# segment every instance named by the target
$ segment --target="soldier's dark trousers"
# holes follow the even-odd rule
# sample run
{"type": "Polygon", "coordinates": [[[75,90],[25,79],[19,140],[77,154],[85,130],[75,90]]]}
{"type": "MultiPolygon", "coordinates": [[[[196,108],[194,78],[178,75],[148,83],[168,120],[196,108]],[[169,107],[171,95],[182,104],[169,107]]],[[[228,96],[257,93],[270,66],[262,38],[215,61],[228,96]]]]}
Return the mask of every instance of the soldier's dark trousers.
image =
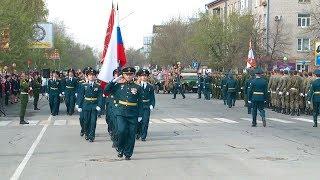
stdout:
{"type": "Polygon", "coordinates": [[[79,119],[81,130],[80,132],[85,134],[86,131],[85,126],[84,117],[83,113],[85,112],[81,111],[83,112],[80,112],[79,117],[79,119]]]}
{"type": "Polygon", "coordinates": [[[252,112],[252,103],[247,103],[247,106],[248,114],[251,114],[252,112]]]}
{"type": "Polygon", "coordinates": [[[21,94],[20,97],[21,102],[20,115],[21,118],[24,118],[26,113],[26,110],[28,102],[28,95],[26,94],[21,94]]]}
{"type": "Polygon", "coordinates": [[[9,101],[10,93],[6,92],[5,95],[5,105],[8,105],[9,103],[9,101]]]}
{"type": "Polygon", "coordinates": [[[222,91],[222,98],[225,106],[226,104],[227,106],[227,92],[223,90],[222,91]]]}
{"type": "Polygon", "coordinates": [[[143,109],[142,119],[141,122],[138,123],[137,132],[139,137],[140,135],[141,139],[146,139],[149,125],[150,117],[150,109],[148,108],[144,108],[146,109],[143,109]]]}
{"type": "Polygon", "coordinates": [[[33,97],[34,95],[34,101],[33,106],[34,104],[34,108],[38,108],[38,103],[40,94],[38,92],[34,92],[33,97]]]}
{"type": "Polygon", "coordinates": [[[58,94],[53,94],[49,95],[49,104],[52,116],[53,115],[58,115],[59,111],[60,103],[60,98],[58,94]]]}
{"type": "Polygon", "coordinates": [[[178,92],[182,95],[183,98],[185,98],[185,96],[182,90],[182,86],[180,85],[181,86],[177,85],[176,85],[174,89],[174,99],[175,99],[178,92]]]}
{"type": "Polygon", "coordinates": [[[101,111],[98,112],[99,117],[100,116],[105,114],[106,110],[106,97],[102,97],[102,104],[101,111]]]}
{"type": "Polygon", "coordinates": [[[118,128],[117,132],[118,142],[117,146],[118,148],[118,152],[125,155],[127,157],[131,157],[133,153],[135,142],[136,131],[137,125],[137,121],[138,123],[137,117],[126,117],[118,115],[116,116],[117,122],[117,128],[118,128]]]}
{"type": "Polygon", "coordinates": [[[205,88],[204,91],[204,95],[206,100],[210,100],[210,89],[205,88]]]}
{"type": "Polygon", "coordinates": [[[253,118],[252,124],[255,125],[257,124],[257,112],[259,109],[260,115],[263,118],[265,118],[265,112],[264,108],[265,104],[263,101],[253,101],[252,104],[252,120],[253,118]]]}
{"type": "Polygon", "coordinates": [[[197,91],[199,100],[201,98],[202,90],[202,88],[198,86],[198,90],[197,91]]]}
{"type": "Polygon", "coordinates": [[[320,108],[320,102],[313,102],[313,118],[314,124],[317,124],[317,118],[319,114],[320,108]]]}
{"type": "Polygon", "coordinates": [[[235,105],[236,92],[232,92],[230,93],[226,93],[228,94],[227,101],[228,107],[230,107],[230,108],[235,105]]]}
{"type": "Polygon", "coordinates": [[[73,114],[74,112],[75,107],[75,103],[76,99],[75,92],[69,92],[67,93],[66,93],[65,97],[65,101],[67,109],[67,113],[69,114],[73,114]]]}
{"type": "Polygon", "coordinates": [[[91,140],[94,140],[95,138],[96,123],[97,119],[97,114],[98,114],[97,110],[84,110],[83,113],[85,125],[86,132],[86,136],[91,140]]]}

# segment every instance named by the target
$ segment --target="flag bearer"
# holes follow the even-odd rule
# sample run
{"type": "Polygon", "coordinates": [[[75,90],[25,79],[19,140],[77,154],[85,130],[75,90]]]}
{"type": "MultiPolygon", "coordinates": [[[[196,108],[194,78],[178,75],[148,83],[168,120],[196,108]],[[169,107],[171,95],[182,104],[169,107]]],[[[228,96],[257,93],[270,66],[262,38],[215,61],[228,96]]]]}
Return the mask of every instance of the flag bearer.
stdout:
{"type": "Polygon", "coordinates": [[[113,94],[117,102],[115,109],[115,112],[117,124],[117,128],[118,146],[117,144],[118,152],[118,157],[122,158],[124,154],[126,160],[130,160],[133,153],[135,141],[136,129],[138,121],[142,121],[142,116],[141,112],[143,112],[142,91],[142,87],[134,83],[133,78],[134,80],[135,69],[131,67],[127,67],[122,70],[122,76],[120,76],[107,85],[106,89],[106,93],[113,94]]]}
{"type": "Polygon", "coordinates": [[[138,121],[138,130],[137,139],[141,138],[142,141],[146,141],[147,133],[149,125],[150,117],[150,112],[154,109],[155,105],[155,98],[154,89],[152,85],[148,83],[148,79],[150,74],[148,70],[144,69],[142,69],[137,72],[139,86],[140,85],[142,88],[143,109],[141,115],[142,113],[142,119],[139,123],[138,121]]]}
{"type": "Polygon", "coordinates": [[[59,111],[60,103],[60,97],[62,97],[61,90],[62,86],[61,85],[61,81],[57,78],[59,78],[59,71],[53,71],[52,74],[52,80],[51,78],[48,82],[47,93],[46,95],[49,96],[49,104],[51,112],[51,115],[55,116],[58,115],[59,111]]]}
{"type": "Polygon", "coordinates": [[[95,82],[96,78],[96,71],[92,69],[91,69],[87,71],[87,76],[88,82],[82,86],[79,92],[79,98],[78,111],[81,112],[83,111],[84,127],[85,125],[86,140],[89,140],[89,142],[93,142],[95,138],[96,123],[99,110],[100,111],[101,111],[102,101],[102,92],[101,88],[99,84],[95,82]]]}
{"type": "Polygon", "coordinates": [[[251,81],[248,95],[248,99],[252,101],[247,103],[252,103],[252,116],[253,120],[252,123],[252,127],[256,127],[257,123],[256,119],[257,117],[257,110],[259,110],[260,114],[260,115],[262,118],[263,126],[266,127],[265,111],[264,108],[267,98],[267,81],[263,78],[260,76],[264,73],[263,72],[261,68],[258,68],[255,70],[256,78],[251,81]]]}
{"type": "Polygon", "coordinates": [[[75,76],[75,70],[71,68],[71,69],[68,70],[68,77],[65,78],[63,83],[64,85],[64,90],[62,94],[65,95],[65,101],[67,110],[67,114],[69,115],[73,115],[75,106],[76,98],[76,92],[78,84],[78,80],[75,76]]]}
{"type": "Polygon", "coordinates": [[[319,113],[320,105],[320,70],[318,69],[319,70],[315,70],[314,74],[315,74],[317,78],[311,83],[309,92],[308,97],[308,104],[311,104],[312,101],[313,105],[313,119],[314,123],[313,127],[317,127],[317,118],[319,113]]]}

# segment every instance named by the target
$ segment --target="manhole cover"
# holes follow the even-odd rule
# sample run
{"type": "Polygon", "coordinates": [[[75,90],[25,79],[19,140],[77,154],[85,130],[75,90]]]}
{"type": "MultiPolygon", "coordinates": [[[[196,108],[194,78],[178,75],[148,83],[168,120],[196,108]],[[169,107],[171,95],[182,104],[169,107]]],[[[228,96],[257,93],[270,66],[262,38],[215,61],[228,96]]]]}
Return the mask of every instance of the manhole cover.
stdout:
{"type": "Polygon", "coordinates": [[[275,161],[287,160],[287,158],[273,157],[268,157],[270,156],[266,157],[261,157],[255,158],[261,160],[275,161]]]}

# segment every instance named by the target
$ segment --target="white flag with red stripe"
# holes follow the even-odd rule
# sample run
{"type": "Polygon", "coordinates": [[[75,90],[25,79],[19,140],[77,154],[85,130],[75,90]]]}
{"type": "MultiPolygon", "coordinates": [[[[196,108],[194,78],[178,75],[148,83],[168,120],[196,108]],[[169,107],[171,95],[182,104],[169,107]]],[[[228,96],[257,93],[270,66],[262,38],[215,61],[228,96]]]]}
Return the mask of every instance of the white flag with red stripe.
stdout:
{"type": "Polygon", "coordinates": [[[249,45],[249,50],[247,62],[247,68],[255,68],[256,66],[256,62],[254,54],[251,43],[251,39],[249,45]]]}

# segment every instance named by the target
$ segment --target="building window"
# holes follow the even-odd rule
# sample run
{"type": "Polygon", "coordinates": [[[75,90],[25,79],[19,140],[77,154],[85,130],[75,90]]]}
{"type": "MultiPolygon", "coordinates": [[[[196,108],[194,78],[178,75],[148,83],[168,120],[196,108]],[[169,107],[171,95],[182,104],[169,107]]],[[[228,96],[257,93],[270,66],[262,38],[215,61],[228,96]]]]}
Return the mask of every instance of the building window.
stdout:
{"type": "Polygon", "coordinates": [[[308,38],[298,38],[298,51],[310,51],[310,39],[308,38]]]}
{"type": "Polygon", "coordinates": [[[299,3],[310,3],[311,0],[298,0],[299,3]]]}
{"type": "Polygon", "coordinates": [[[298,27],[309,27],[310,25],[311,17],[310,19],[310,14],[298,14],[298,27]]]}

